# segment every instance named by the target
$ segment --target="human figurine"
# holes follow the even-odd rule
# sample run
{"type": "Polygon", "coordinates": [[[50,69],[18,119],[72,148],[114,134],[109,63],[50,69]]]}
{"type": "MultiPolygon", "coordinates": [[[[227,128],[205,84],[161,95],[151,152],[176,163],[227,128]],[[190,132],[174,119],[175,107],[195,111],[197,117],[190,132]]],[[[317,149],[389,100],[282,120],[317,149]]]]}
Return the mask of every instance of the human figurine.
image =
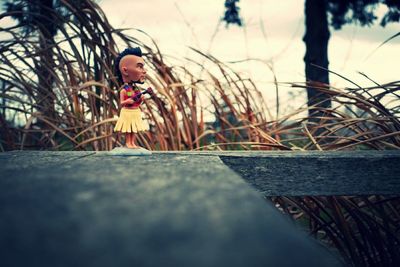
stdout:
{"type": "Polygon", "coordinates": [[[152,94],[151,88],[149,88],[145,91],[141,91],[137,84],[143,84],[146,77],[146,70],[144,67],[145,63],[142,57],[142,50],[137,46],[136,48],[127,48],[121,53],[119,55],[116,60],[116,72],[119,79],[123,84],[119,93],[119,99],[121,107],[120,115],[114,128],[114,132],[118,132],[125,133],[125,137],[126,147],[130,149],[143,149],[136,144],[136,135],[138,132],[148,130],[142,119],[142,114],[140,109],[140,105],[143,101],[145,93],[152,94]]]}

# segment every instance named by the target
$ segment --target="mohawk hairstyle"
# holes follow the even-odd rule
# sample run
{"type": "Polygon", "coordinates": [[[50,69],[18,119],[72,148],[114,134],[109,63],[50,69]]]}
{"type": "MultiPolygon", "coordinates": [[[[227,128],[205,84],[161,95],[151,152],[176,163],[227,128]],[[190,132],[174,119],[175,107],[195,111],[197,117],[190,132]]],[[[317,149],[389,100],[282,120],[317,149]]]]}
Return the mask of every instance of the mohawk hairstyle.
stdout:
{"type": "Polygon", "coordinates": [[[127,48],[122,52],[120,53],[116,59],[115,64],[115,72],[117,75],[118,79],[121,83],[123,82],[122,75],[119,69],[119,65],[122,58],[127,55],[133,55],[137,56],[142,57],[142,52],[140,48],[138,47],[134,47],[136,48],[127,48]]]}

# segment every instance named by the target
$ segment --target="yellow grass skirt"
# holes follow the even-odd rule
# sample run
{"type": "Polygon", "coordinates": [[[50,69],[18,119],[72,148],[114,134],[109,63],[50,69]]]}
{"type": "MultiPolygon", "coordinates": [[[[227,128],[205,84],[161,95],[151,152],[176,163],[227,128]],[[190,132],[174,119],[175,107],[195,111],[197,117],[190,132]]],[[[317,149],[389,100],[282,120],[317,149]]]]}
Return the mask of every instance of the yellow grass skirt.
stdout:
{"type": "Polygon", "coordinates": [[[140,108],[132,109],[122,108],[118,119],[115,127],[114,128],[114,132],[133,132],[138,133],[136,132],[148,130],[142,119],[142,115],[140,108]]]}

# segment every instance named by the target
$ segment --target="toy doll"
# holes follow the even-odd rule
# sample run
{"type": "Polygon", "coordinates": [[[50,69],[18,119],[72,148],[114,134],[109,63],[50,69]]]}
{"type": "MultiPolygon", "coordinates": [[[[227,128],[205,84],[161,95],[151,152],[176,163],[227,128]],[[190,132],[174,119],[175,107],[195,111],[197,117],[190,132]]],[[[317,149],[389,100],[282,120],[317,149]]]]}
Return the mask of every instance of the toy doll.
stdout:
{"type": "Polygon", "coordinates": [[[119,99],[121,107],[120,115],[114,129],[115,132],[121,132],[125,134],[126,147],[130,149],[143,149],[135,144],[135,134],[141,131],[148,130],[142,119],[142,114],[140,109],[140,105],[143,101],[144,97],[144,93],[153,94],[151,88],[149,88],[145,91],[141,91],[137,84],[143,84],[146,77],[146,71],[144,67],[144,61],[142,57],[142,53],[140,48],[127,48],[121,53],[119,55],[116,60],[116,72],[120,81],[124,83],[120,90],[119,95],[119,99]]]}

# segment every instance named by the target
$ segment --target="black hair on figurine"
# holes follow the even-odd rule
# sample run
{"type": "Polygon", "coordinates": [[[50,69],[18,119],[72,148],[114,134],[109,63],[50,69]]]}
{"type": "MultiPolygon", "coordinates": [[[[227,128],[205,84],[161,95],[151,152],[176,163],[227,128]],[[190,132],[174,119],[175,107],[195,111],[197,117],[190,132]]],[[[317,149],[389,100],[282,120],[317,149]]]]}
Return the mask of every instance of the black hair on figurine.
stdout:
{"type": "Polygon", "coordinates": [[[115,71],[119,80],[121,83],[123,82],[122,75],[119,69],[119,65],[122,58],[127,55],[133,55],[137,56],[142,57],[142,52],[140,48],[138,47],[134,47],[136,48],[127,48],[122,52],[120,53],[116,59],[115,64],[115,71]]]}

